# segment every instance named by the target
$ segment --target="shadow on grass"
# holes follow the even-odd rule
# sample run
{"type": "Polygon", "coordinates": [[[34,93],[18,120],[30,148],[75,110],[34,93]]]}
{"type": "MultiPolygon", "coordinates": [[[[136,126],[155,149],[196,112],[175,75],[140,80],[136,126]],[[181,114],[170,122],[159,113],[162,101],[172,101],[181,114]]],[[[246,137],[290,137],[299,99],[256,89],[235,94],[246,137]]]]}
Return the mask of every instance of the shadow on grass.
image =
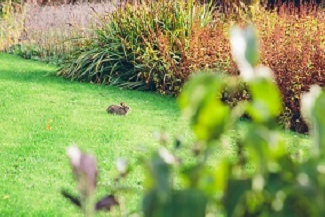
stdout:
{"type": "Polygon", "coordinates": [[[26,83],[26,85],[39,85],[51,87],[56,86],[61,86],[60,89],[66,91],[76,93],[84,92],[94,94],[103,99],[117,98],[122,99],[125,101],[135,101],[136,99],[138,105],[142,105],[144,108],[147,104],[151,109],[158,110],[162,110],[166,109],[166,112],[170,111],[169,107],[175,111],[179,110],[174,97],[168,96],[163,96],[156,93],[131,90],[123,90],[117,87],[105,85],[90,84],[85,82],[73,81],[56,76],[57,67],[43,63],[24,59],[16,56],[0,53],[0,81],[10,81],[20,83],[26,83]],[[156,103],[149,103],[153,101],[156,103]]]}

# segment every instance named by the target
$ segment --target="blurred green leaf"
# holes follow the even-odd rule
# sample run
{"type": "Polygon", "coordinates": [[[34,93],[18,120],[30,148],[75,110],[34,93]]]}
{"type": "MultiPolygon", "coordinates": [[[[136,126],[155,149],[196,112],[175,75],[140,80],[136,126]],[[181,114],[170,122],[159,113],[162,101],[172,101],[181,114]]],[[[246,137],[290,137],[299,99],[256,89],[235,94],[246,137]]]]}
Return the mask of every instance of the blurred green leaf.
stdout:
{"type": "Polygon", "coordinates": [[[179,98],[179,103],[182,110],[184,114],[190,118],[193,131],[194,131],[199,141],[200,140],[205,140],[209,141],[214,139],[218,139],[225,130],[229,121],[230,113],[230,108],[222,103],[220,99],[222,86],[222,77],[217,77],[216,75],[208,74],[201,74],[192,78],[189,82],[185,87],[179,98]]]}
{"type": "Polygon", "coordinates": [[[246,49],[245,56],[248,62],[253,66],[254,66],[258,63],[259,59],[259,51],[258,40],[255,29],[252,25],[248,27],[243,31],[247,46],[246,49]]]}
{"type": "Polygon", "coordinates": [[[317,208],[315,201],[315,197],[308,198],[304,193],[301,189],[299,190],[296,189],[295,191],[291,191],[289,195],[287,195],[287,197],[285,201],[283,209],[279,213],[277,216],[282,217],[301,217],[310,216],[314,217],[323,216],[325,216],[321,214],[321,209],[317,208]]]}
{"type": "Polygon", "coordinates": [[[229,107],[224,105],[221,103],[217,101],[210,101],[205,103],[205,105],[201,107],[201,110],[194,125],[193,124],[193,129],[196,135],[199,140],[206,140],[208,141],[214,139],[218,139],[225,130],[227,125],[230,111],[229,107]]]}
{"type": "Polygon", "coordinates": [[[189,182],[189,187],[192,188],[197,188],[199,179],[203,171],[203,165],[201,164],[197,164],[199,165],[190,166],[192,167],[187,167],[182,170],[182,175],[185,176],[187,182],[189,182]]]}
{"type": "Polygon", "coordinates": [[[156,191],[152,191],[145,195],[143,202],[143,211],[145,217],[204,217],[207,203],[207,198],[201,191],[193,189],[188,189],[184,190],[176,190],[172,192],[170,200],[165,202],[161,202],[158,198],[156,191]]]}
{"type": "Polygon", "coordinates": [[[313,108],[313,109],[312,113],[315,118],[316,126],[316,132],[317,140],[316,142],[318,146],[319,147],[323,157],[325,157],[325,113],[325,91],[323,91],[317,99],[313,108]]]}
{"type": "Polygon", "coordinates": [[[147,187],[146,185],[147,190],[153,190],[157,192],[157,195],[161,201],[165,201],[169,200],[169,194],[171,189],[170,182],[170,171],[169,167],[165,161],[161,158],[157,152],[156,152],[148,162],[147,161],[146,167],[148,174],[146,178],[147,180],[147,187]]]}
{"type": "Polygon", "coordinates": [[[259,123],[265,123],[278,116],[282,110],[282,102],[281,95],[275,83],[271,81],[264,78],[258,78],[249,83],[249,88],[253,100],[251,106],[248,107],[248,111],[249,115],[253,118],[253,120],[259,123]]]}
{"type": "Polygon", "coordinates": [[[267,182],[265,188],[265,190],[272,194],[273,195],[279,191],[279,190],[283,190],[283,187],[285,187],[287,183],[283,183],[285,182],[281,179],[283,178],[281,173],[271,173],[268,175],[267,182]]]}
{"type": "Polygon", "coordinates": [[[212,177],[210,182],[206,182],[205,185],[205,189],[206,189],[213,194],[217,191],[224,192],[227,186],[227,180],[229,176],[230,171],[229,163],[227,160],[221,159],[216,164],[213,170],[214,171],[211,171],[209,175],[212,177]]]}
{"type": "Polygon", "coordinates": [[[178,99],[179,104],[184,113],[191,118],[197,114],[198,110],[204,102],[216,99],[217,94],[221,89],[221,83],[218,79],[216,75],[202,73],[194,76],[186,83],[183,90],[178,99]]]}
{"type": "Polygon", "coordinates": [[[237,179],[229,179],[228,181],[227,188],[225,194],[226,195],[224,199],[224,206],[226,210],[226,216],[228,217],[232,217],[235,212],[237,213],[237,212],[241,213],[242,208],[243,209],[240,205],[240,201],[244,199],[245,194],[251,189],[251,180],[247,179],[243,180],[237,179]]]}
{"type": "Polygon", "coordinates": [[[206,194],[214,197],[216,193],[220,193],[224,191],[226,187],[228,174],[229,170],[228,163],[226,160],[221,160],[212,168],[207,166],[203,164],[198,164],[189,167],[185,167],[182,171],[182,177],[185,178],[185,182],[188,183],[188,188],[198,189],[202,191],[206,194]]]}

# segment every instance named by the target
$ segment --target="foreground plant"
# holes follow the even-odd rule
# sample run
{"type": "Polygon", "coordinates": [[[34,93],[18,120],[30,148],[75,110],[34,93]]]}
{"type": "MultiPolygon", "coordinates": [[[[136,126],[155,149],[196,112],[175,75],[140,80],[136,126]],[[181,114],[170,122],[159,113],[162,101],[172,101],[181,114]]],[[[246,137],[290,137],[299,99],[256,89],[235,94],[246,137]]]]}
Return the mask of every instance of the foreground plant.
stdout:
{"type": "Polygon", "coordinates": [[[79,192],[80,196],[78,197],[72,195],[63,189],[62,195],[68,199],[73,203],[79,207],[80,207],[85,216],[92,216],[95,211],[105,210],[109,211],[112,206],[118,206],[119,204],[113,194],[104,197],[97,202],[95,202],[95,195],[97,184],[97,176],[98,174],[97,169],[97,165],[95,157],[89,154],[85,154],[80,151],[76,146],[70,146],[67,151],[67,155],[69,156],[74,175],[75,178],[78,184],[77,188],[79,192]]]}
{"type": "MultiPolygon", "coordinates": [[[[325,119],[321,114],[325,104],[325,93],[318,87],[311,90],[312,94],[307,94],[302,98],[310,104],[302,106],[306,109],[315,137],[315,146],[316,150],[312,156],[305,160],[298,156],[294,158],[290,154],[279,134],[276,123],[276,119],[281,112],[282,106],[282,101],[271,70],[258,64],[258,45],[254,29],[250,27],[246,29],[233,28],[231,36],[232,55],[240,70],[242,78],[247,84],[252,100],[248,102],[239,103],[236,107],[230,108],[221,101],[220,97],[222,89],[226,86],[236,88],[236,78],[229,78],[208,74],[202,74],[191,79],[182,92],[179,99],[180,105],[184,113],[190,120],[191,125],[197,139],[194,156],[198,159],[196,164],[171,166],[169,161],[162,157],[159,150],[146,165],[150,174],[148,178],[152,184],[148,188],[143,201],[143,210],[146,216],[204,216],[208,213],[216,215],[222,213],[228,216],[325,216],[325,210],[322,204],[325,202],[325,175],[324,171],[325,135],[324,131],[325,119]],[[230,147],[224,139],[224,134],[230,129],[237,131],[235,123],[244,112],[252,118],[252,122],[243,136],[236,141],[237,160],[221,157],[216,160],[211,158],[216,148],[221,152],[230,147]],[[174,180],[183,179],[184,186],[180,189],[173,185],[174,180]],[[246,166],[254,167],[252,171],[247,171],[246,166]],[[178,168],[176,173],[171,172],[173,167],[178,168]]],[[[177,159],[175,155],[169,154],[167,159],[177,159]]]]}

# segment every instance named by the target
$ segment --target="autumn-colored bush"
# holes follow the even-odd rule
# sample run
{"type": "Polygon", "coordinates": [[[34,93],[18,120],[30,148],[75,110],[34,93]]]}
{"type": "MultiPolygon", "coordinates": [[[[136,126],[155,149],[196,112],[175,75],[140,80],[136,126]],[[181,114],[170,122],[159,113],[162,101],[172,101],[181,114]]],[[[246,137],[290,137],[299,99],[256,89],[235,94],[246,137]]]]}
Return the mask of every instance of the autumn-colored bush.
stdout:
{"type": "Polygon", "coordinates": [[[302,120],[301,116],[299,112],[300,107],[299,102],[302,92],[309,90],[310,85],[314,84],[325,85],[325,57],[324,53],[325,45],[325,18],[324,13],[315,11],[305,14],[303,14],[308,11],[300,11],[300,17],[294,14],[280,13],[278,21],[274,32],[267,37],[263,37],[264,62],[272,68],[276,73],[278,84],[283,95],[285,107],[290,111],[289,115],[290,119],[290,127],[299,131],[306,131],[305,127],[301,124],[302,120]]]}
{"type": "Polygon", "coordinates": [[[276,80],[283,96],[284,104],[285,109],[280,119],[283,124],[287,127],[300,132],[307,132],[307,126],[303,122],[300,112],[300,106],[299,102],[302,93],[309,90],[311,84],[317,84],[321,86],[325,86],[325,56],[324,52],[325,46],[325,18],[324,11],[316,7],[316,5],[305,5],[298,8],[290,6],[283,6],[279,8],[278,12],[255,11],[252,15],[252,21],[259,31],[261,50],[262,63],[270,67],[276,73],[276,80]]]}
{"type": "MultiPolygon", "coordinates": [[[[235,21],[243,26],[252,22],[257,29],[260,40],[261,54],[261,63],[268,66],[275,72],[276,80],[282,94],[284,106],[284,111],[278,119],[284,127],[300,132],[305,132],[308,130],[307,126],[303,121],[300,111],[300,97],[302,93],[308,91],[312,84],[317,84],[325,87],[325,15],[323,10],[314,4],[304,4],[299,7],[294,7],[293,4],[285,4],[273,11],[269,11],[262,7],[254,6],[243,8],[239,10],[238,16],[227,17],[228,22],[235,21]]],[[[208,32],[210,33],[204,33],[197,31],[198,39],[199,43],[192,43],[191,51],[186,59],[189,65],[200,61],[203,66],[212,49],[215,52],[214,57],[217,69],[222,72],[229,73],[236,76],[239,72],[230,58],[229,45],[229,40],[226,39],[229,32],[229,23],[216,21],[219,27],[208,32]],[[196,57],[197,50],[204,50],[204,59],[196,57]]],[[[239,93],[229,94],[224,97],[225,101],[235,104],[239,99],[249,98],[245,89],[239,93]]]]}

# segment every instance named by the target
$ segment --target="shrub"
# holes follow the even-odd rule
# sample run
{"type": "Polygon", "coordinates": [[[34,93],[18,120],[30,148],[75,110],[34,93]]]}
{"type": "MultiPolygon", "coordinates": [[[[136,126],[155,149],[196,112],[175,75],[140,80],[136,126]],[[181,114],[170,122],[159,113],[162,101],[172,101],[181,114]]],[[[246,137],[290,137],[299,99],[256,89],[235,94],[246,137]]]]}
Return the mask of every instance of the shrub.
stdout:
{"type": "MultiPolygon", "coordinates": [[[[284,110],[279,119],[282,124],[287,128],[300,132],[306,132],[308,129],[301,116],[299,103],[301,94],[305,91],[308,91],[311,85],[316,84],[321,86],[325,86],[325,68],[324,49],[325,39],[323,36],[325,33],[325,24],[324,26],[325,17],[323,11],[315,5],[305,4],[297,8],[298,7],[283,5],[278,8],[278,12],[267,11],[261,8],[252,7],[248,16],[252,17],[252,21],[256,27],[260,38],[261,56],[261,63],[267,65],[275,72],[276,80],[284,100],[284,110]]],[[[234,68],[230,69],[231,74],[238,74],[238,71],[234,68]]],[[[247,15],[242,15],[246,19],[247,15]]]]}
{"type": "MultiPolygon", "coordinates": [[[[109,83],[117,83],[125,86],[146,89],[155,89],[162,93],[178,93],[182,85],[188,76],[191,70],[200,68],[206,55],[198,44],[199,37],[196,33],[205,33],[210,38],[208,29],[214,28],[209,22],[213,19],[211,5],[201,5],[197,4],[193,1],[186,3],[186,1],[179,0],[177,1],[154,1],[133,6],[126,4],[125,8],[121,8],[103,18],[104,25],[100,28],[96,30],[97,34],[97,39],[87,49],[90,54],[88,60],[85,53],[85,59],[79,59],[73,63],[73,56],[58,74],[67,77],[91,80],[101,78],[100,82],[109,83]],[[188,64],[186,58],[193,58],[188,54],[196,48],[197,56],[196,62],[188,64]],[[88,61],[95,55],[102,57],[93,60],[91,64],[84,64],[83,61],[88,61]],[[119,66],[127,65],[127,70],[123,71],[119,66]],[[102,52],[106,52],[106,56],[101,56],[102,52]],[[82,66],[88,66],[87,70],[82,66]]],[[[210,57],[205,59],[204,64],[212,67],[214,64],[210,57]]]]}
{"type": "Polygon", "coordinates": [[[260,22],[255,22],[259,27],[261,34],[261,43],[263,59],[263,63],[269,66],[276,74],[277,82],[283,96],[285,109],[282,118],[283,122],[291,129],[301,132],[306,132],[307,130],[300,113],[300,97],[303,92],[308,91],[311,85],[316,84],[321,86],[325,86],[325,59],[324,52],[325,38],[323,37],[325,33],[325,17],[323,12],[318,10],[314,7],[301,6],[299,13],[285,11],[285,7],[280,10],[279,15],[272,19],[273,24],[268,26],[260,22]]]}

